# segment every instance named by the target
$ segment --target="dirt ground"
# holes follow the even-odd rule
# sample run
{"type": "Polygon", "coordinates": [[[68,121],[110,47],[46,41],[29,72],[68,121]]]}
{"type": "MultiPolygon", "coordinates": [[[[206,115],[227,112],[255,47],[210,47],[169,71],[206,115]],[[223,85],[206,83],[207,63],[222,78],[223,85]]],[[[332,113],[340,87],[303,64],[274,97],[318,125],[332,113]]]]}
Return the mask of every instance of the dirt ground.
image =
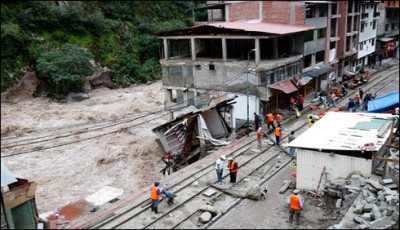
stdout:
{"type": "MultiPolygon", "coordinates": [[[[167,117],[160,117],[148,123],[115,133],[97,138],[45,150],[3,158],[1,160],[15,176],[37,182],[36,201],[39,213],[50,211],[91,195],[105,186],[110,186],[123,189],[125,193],[133,193],[150,185],[153,181],[161,178],[160,170],[164,165],[160,159],[163,155],[155,141],[156,137],[151,131],[151,129],[167,121],[167,117]]],[[[106,88],[95,89],[89,92],[91,98],[80,102],[60,103],[44,98],[30,98],[14,103],[1,103],[1,138],[12,136],[16,132],[24,132],[38,131],[44,134],[46,129],[57,127],[60,131],[66,126],[86,122],[94,122],[102,120],[110,120],[138,113],[157,111],[163,108],[164,95],[162,90],[162,82],[158,81],[151,84],[113,90],[106,88]]],[[[2,156],[10,153],[2,150],[2,156]]]]}

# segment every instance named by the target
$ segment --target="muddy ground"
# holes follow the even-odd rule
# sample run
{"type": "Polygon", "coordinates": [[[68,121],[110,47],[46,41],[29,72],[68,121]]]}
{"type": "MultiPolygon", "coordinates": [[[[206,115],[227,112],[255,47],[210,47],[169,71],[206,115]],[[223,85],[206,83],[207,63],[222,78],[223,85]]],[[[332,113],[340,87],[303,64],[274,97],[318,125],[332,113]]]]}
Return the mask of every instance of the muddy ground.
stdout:
{"type": "MultiPolygon", "coordinates": [[[[55,148],[18,155],[0,159],[16,177],[26,179],[37,182],[36,201],[39,213],[50,211],[88,196],[106,186],[110,186],[123,189],[125,193],[134,193],[148,186],[154,181],[161,178],[160,170],[164,165],[160,159],[163,155],[155,141],[156,137],[151,131],[151,129],[167,121],[167,117],[161,117],[144,124],[115,133],[97,138],[55,148]]],[[[48,128],[56,128],[60,130],[64,127],[85,122],[92,122],[115,119],[138,113],[157,111],[163,108],[164,95],[162,89],[162,82],[158,81],[151,84],[113,90],[102,88],[89,91],[90,99],[79,102],[60,103],[46,98],[26,98],[16,103],[1,103],[1,133],[2,139],[21,131],[28,133],[34,131],[45,133],[48,128]]],[[[2,156],[6,153],[2,149],[2,156]]]]}

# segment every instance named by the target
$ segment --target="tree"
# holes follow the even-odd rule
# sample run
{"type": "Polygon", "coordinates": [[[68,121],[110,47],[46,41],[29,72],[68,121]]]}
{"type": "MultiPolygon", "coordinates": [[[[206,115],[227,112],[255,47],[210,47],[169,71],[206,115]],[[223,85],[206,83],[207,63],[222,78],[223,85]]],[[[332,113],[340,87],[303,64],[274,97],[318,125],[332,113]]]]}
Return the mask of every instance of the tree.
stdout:
{"type": "Polygon", "coordinates": [[[93,74],[95,69],[90,62],[93,58],[92,54],[88,49],[70,44],[66,44],[59,48],[43,53],[38,59],[37,68],[38,72],[38,76],[41,82],[49,90],[49,96],[57,98],[63,98],[70,92],[82,92],[84,84],[84,77],[93,74]]]}

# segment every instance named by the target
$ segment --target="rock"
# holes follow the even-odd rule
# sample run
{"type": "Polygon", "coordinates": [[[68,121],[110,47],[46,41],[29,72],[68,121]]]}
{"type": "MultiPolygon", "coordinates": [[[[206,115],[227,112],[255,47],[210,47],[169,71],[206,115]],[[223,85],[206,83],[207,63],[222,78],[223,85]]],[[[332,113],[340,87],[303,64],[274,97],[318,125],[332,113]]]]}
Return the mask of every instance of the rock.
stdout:
{"type": "Polygon", "coordinates": [[[372,210],[372,206],[374,205],[370,204],[366,204],[364,207],[363,211],[367,212],[371,212],[372,210]]]}
{"type": "Polygon", "coordinates": [[[363,219],[367,221],[371,221],[372,220],[372,216],[371,213],[365,213],[360,217],[363,219]]]}
{"type": "Polygon", "coordinates": [[[336,202],[336,203],[335,207],[339,209],[341,207],[342,199],[338,199],[336,202]]]}
{"type": "Polygon", "coordinates": [[[104,67],[99,71],[94,73],[90,76],[85,78],[85,85],[84,87],[86,90],[98,88],[104,86],[110,89],[115,89],[120,87],[116,84],[112,82],[112,78],[113,72],[112,70],[106,67],[104,67]]]}
{"type": "Polygon", "coordinates": [[[359,226],[359,229],[369,229],[369,226],[367,224],[363,224],[359,226]]]}
{"type": "Polygon", "coordinates": [[[394,183],[392,179],[384,179],[380,181],[382,185],[394,184],[392,183],[394,183]]]}
{"type": "MultiPolygon", "coordinates": [[[[39,84],[39,81],[36,72],[25,72],[24,75],[17,85],[16,85],[9,89],[4,93],[1,94],[1,102],[15,102],[15,103],[25,99],[29,99],[33,98],[33,94],[39,84]]],[[[3,83],[3,77],[2,79],[2,85],[3,83]]]]}
{"type": "Polygon", "coordinates": [[[369,184],[367,187],[370,192],[376,193],[378,190],[377,190],[371,186],[369,184]]]}
{"type": "Polygon", "coordinates": [[[381,190],[383,189],[382,185],[373,180],[370,179],[366,182],[373,187],[373,188],[377,190],[381,190]]]}
{"type": "Polygon", "coordinates": [[[79,102],[90,98],[90,96],[88,94],[84,93],[69,93],[67,97],[67,101],[72,102],[79,102]]]}
{"type": "Polygon", "coordinates": [[[375,204],[373,204],[372,207],[372,211],[374,219],[376,220],[382,217],[382,214],[379,209],[377,205],[375,204]]]}
{"type": "Polygon", "coordinates": [[[204,196],[209,197],[213,196],[217,191],[213,189],[210,188],[208,189],[204,192],[203,193],[204,196]]]}
{"type": "Polygon", "coordinates": [[[360,224],[360,222],[361,224],[363,219],[357,216],[356,216],[353,218],[355,222],[360,224]]]}
{"type": "Polygon", "coordinates": [[[206,204],[206,205],[201,206],[199,210],[211,213],[213,215],[217,215],[217,211],[213,206],[209,205],[206,204]]]}
{"type": "Polygon", "coordinates": [[[364,181],[364,178],[359,175],[352,175],[350,179],[351,183],[351,186],[358,187],[360,187],[362,182],[360,181],[364,181]]]}
{"type": "Polygon", "coordinates": [[[389,184],[385,186],[388,188],[394,190],[395,190],[399,187],[394,183],[393,184],[389,184]]]}
{"type": "Polygon", "coordinates": [[[381,195],[378,195],[377,199],[380,201],[384,201],[385,200],[385,196],[383,194],[379,194],[381,195]]]}
{"type": "Polygon", "coordinates": [[[394,212],[395,211],[391,208],[393,207],[391,207],[383,211],[385,212],[386,210],[386,216],[392,216],[394,212]]]}
{"type": "Polygon", "coordinates": [[[366,199],[368,203],[374,203],[376,200],[376,198],[371,196],[370,196],[366,199]]]}
{"type": "Polygon", "coordinates": [[[395,222],[392,221],[390,217],[383,217],[369,223],[371,229],[391,229],[391,227],[395,222]]]}
{"type": "Polygon", "coordinates": [[[383,194],[386,195],[396,195],[397,193],[397,191],[392,190],[389,188],[385,186],[384,188],[383,186],[383,194]]]}
{"type": "Polygon", "coordinates": [[[364,198],[368,197],[369,195],[367,190],[365,189],[362,190],[362,191],[364,198]]]}
{"type": "Polygon", "coordinates": [[[211,219],[212,216],[211,213],[207,212],[205,212],[199,217],[199,221],[202,223],[208,223],[211,219]]]}
{"type": "Polygon", "coordinates": [[[333,228],[336,229],[341,229],[343,227],[343,223],[339,222],[341,223],[335,224],[334,223],[333,228]]]}
{"type": "Polygon", "coordinates": [[[261,188],[258,186],[254,186],[254,187],[247,191],[246,193],[246,197],[250,199],[255,199],[257,200],[261,198],[261,188]]]}
{"type": "Polygon", "coordinates": [[[192,184],[192,186],[199,186],[199,182],[198,181],[194,181],[192,184]]]}
{"type": "Polygon", "coordinates": [[[361,214],[363,211],[363,205],[357,205],[354,210],[353,212],[357,214],[361,214]]]}
{"type": "Polygon", "coordinates": [[[385,202],[381,201],[379,204],[379,208],[381,212],[382,212],[388,208],[388,204],[385,202]]]}

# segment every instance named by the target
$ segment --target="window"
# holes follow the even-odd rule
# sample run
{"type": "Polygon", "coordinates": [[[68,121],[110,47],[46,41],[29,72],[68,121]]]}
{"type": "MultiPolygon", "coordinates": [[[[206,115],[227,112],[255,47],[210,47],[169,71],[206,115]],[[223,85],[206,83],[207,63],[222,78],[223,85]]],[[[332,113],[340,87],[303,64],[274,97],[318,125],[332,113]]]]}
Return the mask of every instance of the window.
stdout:
{"type": "Polygon", "coordinates": [[[391,30],[394,30],[395,28],[395,23],[392,23],[391,28],[391,30]]]}
{"type": "Polygon", "coordinates": [[[361,42],[359,46],[361,47],[359,49],[360,51],[363,50],[363,43],[361,42]]]}
{"type": "Polygon", "coordinates": [[[364,23],[362,23],[361,26],[361,32],[364,32],[364,23]]]}
{"type": "Polygon", "coordinates": [[[373,23],[373,27],[374,31],[376,28],[376,24],[377,24],[375,20],[373,23]]]}
{"type": "Polygon", "coordinates": [[[179,66],[173,66],[169,67],[169,76],[172,77],[177,77],[182,76],[182,68],[179,66]]]}
{"type": "Polygon", "coordinates": [[[306,56],[305,55],[303,62],[304,60],[304,68],[310,67],[312,63],[311,58],[312,55],[311,54],[306,56]]]}
{"type": "Polygon", "coordinates": [[[267,81],[267,76],[266,71],[260,71],[259,74],[259,86],[266,87],[267,85],[268,79],[267,81]]]}
{"type": "Polygon", "coordinates": [[[326,38],[326,28],[321,28],[323,29],[318,29],[318,39],[322,38],[326,38]]]}
{"type": "Polygon", "coordinates": [[[191,78],[193,78],[193,70],[192,66],[186,66],[186,77],[191,78]]]}
{"type": "Polygon", "coordinates": [[[315,17],[316,5],[314,4],[306,4],[306,18],[313,18],[315,17]]]}
{"type": "Polygon", "coordinates": [[[196,70],[201,70],[201,65],[197,65],[195,66],[196,70]]]}
{"type": "Polygon", "coordinates": [[[306,42],[313,41],[313,37],[314,31],[312,30],[307,30],[309,31],[305,31],[304,34],[304,42],[306,42]]]}
{"type": "Polygon", "coordinates": [[[385,31],[388,31],[389,29],[389,24],[386,24],[385,27],[385,31]]]}
{"type": "Polygon", "coordinates": [[[375,38],[373,38],[371,44],[373,47],[375,44],[375,38]]]}
{"type": "Polygon", "coordinates": [[[373,22],[370,22],[370,26],[372,26],[373,22]]]}
{"type": "Polygon", "coordinates": [[[269,81],[269,83],[270,85],[274,83],[275,81],[275,76],[273,71],[269,71],[271,72],[268,72],[267,77],[269,81]]]}
{"type": "Polygon", "coordinates": [[[364,8],[366,8],[365,5],[362,5],[362,14],[363,12],[364,14],[366,9],[364,8]]]}
{"type": "Polygon", "coordinates": [[[326,17],[327,15],[327,5],[323,4],[320,4],[319,7],[319,17],[326,17]]]}
{"type": "Polygon", "coordinates": [[[324,51],[320,51],[316,53],[316,63],[323,62],[324,60],[324,54],[325,52],[324,51]]]}
{"type": "Polygon", "coordinates": [[[213,64],[209,64],[209,70],[211,71],[215,70],[215,65],[213,64]]]}

